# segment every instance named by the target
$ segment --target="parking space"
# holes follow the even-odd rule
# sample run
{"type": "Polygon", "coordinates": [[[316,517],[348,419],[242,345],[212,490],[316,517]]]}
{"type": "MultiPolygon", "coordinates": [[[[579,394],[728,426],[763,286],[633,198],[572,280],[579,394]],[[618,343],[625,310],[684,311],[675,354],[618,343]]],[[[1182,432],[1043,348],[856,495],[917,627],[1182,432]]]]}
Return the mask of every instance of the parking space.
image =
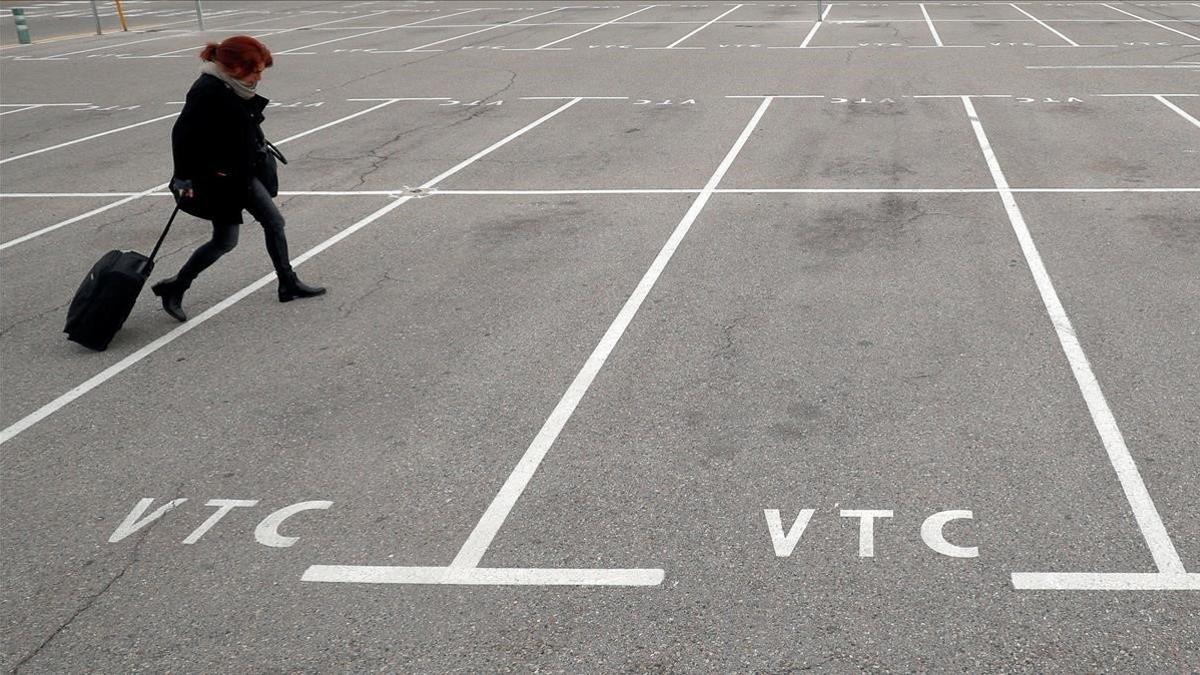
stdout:
{"type": "MultiPolygon", "coordinates": [[[[33,198],[8,198],[3,202],[4,216],[0,237],[6,247],[13,246],[10,242],[37,232],[115,201],[118,197],[98,197],[56,198],[52,200],[33,198]]],[[[21,293],[9,286],[17,295],[21,293]]],[[[5,309],[11,309],[12,305],[7,305],[5,309]]]]}
{"type": "MultiPolygon", "coordinates": [[[[789,3],[731,3],[711,15],[716,16],[735,7],[737,8],[727,14],[717,23],[728,22],[745,23],[750,22],[773,23],[812,23],[816,18],[816,10],[812,4],[799,2],[789,3]]],[[[722,8],[720,4],[712,4],[712,8],[722,8]]],[[[699,17],[693,17],[691,21],[698,21],[699,17]]]]}
{"type": "Polygon", "coordinates": [[[1015,3],[1018,9],[1040,20],[1048,22],[1059,21],[1082,22],[1096,21],[1135,20],[1123,16],[1100,3],[1044,2],[1015,3]]]}
{"type": "MultiPolygon", "coordinates": [[[[245,298],[202,335],[186,335],[63,416],[61,424],[78,425],[79,443],[54,446],[55,462],[85,454],[86,475],[69,494],[73,513],[93,503],[132,504],[141,493],[129,493],[129,464],[137,464],[138,490],[249,494],[266,474],[292,485],[293,494],[313,494],[349,505],[350,521],[336,526],[356,533],[321,552],[336,561],[397,557],[418,565],[451,557],[456,537],[473,523],[493,490],[491,483],[513,463],[598,333],[596,328],[640,274],[654,248],[685,206],[642,198],[610,210],[593,210],[594,200],[487,200],[486,210],[475,197],[450,202],[414,201],[331,256],[300,268],[305,276],[337,288],[322,302],[328,314],[318,322],[298,304],[280,305],[268,289],[245,298]],[[155,391],[163,406],[148,417],[144,391],[155,391]],[[554,214],[558,230],[536,227],[534,215],[554,214]],[[417,537],[407,524],[428,523],[417,537]],[[639,211],[636,221],[620,216],[639,211]]],[[[198,281],[192,307],[201,308],[250,281],[250,263],[264,256],[245,245],[198,281]]],[[[33,465],[12,467],[27,478],[5,491],[14,504],[24,496],[53,491],[33,465]]],[[[150,547],[171,550],[193,525],[178,521],[156,536],[150,547]]],[[[132,316],[129,324],[162,328],[167,319],[148,307],[132,316]]],[[[80,357],[60,352],[40,361],[43,374],[80,357]]],[[[297,226],[292,239],[300,250],[325,234],[297,226]]],[[[19,372],[10,372],[13,389],[33,398],[42,392],[25,387],[19,372]]],[[[4,515],[40,523],[40,517],[12,508],[4,515]]],[[[349,211],[355,204],[323,201],[327,208],[349,211]]],[[[71,537],[87,551],[91,537],[71,537]]],[[[64,571],[54,567],[40,572],[51,577],[64,571]]],[[[104,516],[116,528],[119,513],[104,516]]],[[[36,432],[22,442],[39,443],[36,432]]]]}
{"type": "Polygon", "coordinates": [[[732,189],[764,188],[779,189],[798,188],[991,188],[986,168],[977,161],[978,151],[957,99],[869,98],[843,96],[777,100],[766,114],[722,185],[732,189]],[[934,146],[945,162],[922,161],[934,146]],[[882,136],[893,139],[883,148],[874,140],[882,136]]]}
{"type": "Polygon", "coordinates": [[[1163,19],[1190,22],[1200,19],[1200,8],[1193,2],[1165,2],[1161,3],[1145,2],[1132,3],[1133,7],[1128,9],[1141,17],[1156,20],[1163,19]]]}
{"type": "MultiPolygon", "coordinates": [[[[508,100],[496,105],[453,99],[431,98],[423,100],[372,100],[356,102],[364,110],[381,105],[376,111],[364,116],[366,125],[352,121],[324,131],[318,138],[297,143],[300,160],[288,166],[288,174],[297,189],[343,190],[350,184],[358,190],[380,190],[398,192],[417,187],[488,146],[567,103],[570,99],[522,101],[508,100]],[[394,128],[383,130],[370,120],[400,120],[394,128]],[[478,118],[482,123],[464,123],[478,118]]],[[[516,172],[510,167],[506,170],[518,175],[539,170],[536,162],[516,172]]]]}
{"type": "MultiPolygon", "coordinates": [[[[638,99],[621,98],[613,100],[584,100],[519,143],[500,150],[448,180],[442,187],[449,189],[532,190],[554,185],[556,190],[694,188],[703,184],[727,151],[726,143],[737,135],[753,107],[734,99],[713,99],[702,103],[685,99],[666,104],[638,99]]],[[[535,102],[516,102],[511,110],[530,107],[535,102]]],[[[560,106],[564,101],[542,102],[560,106]]]]}
{"type": "MultiPolygon", "coordinates": [[[[813,26],[814,21],[791,20],[768,23],[738,20],[717,22],[690,36],[677,45],[683,47],[724,48],[755,45],[768,46],[792,46],[799,45],[813,26]]],[[[679,38],[672,42],[678,42],[679,38]]]]}
{"type": "Polygon", "coordinates": [[[994,46],[1009,45],[1058,45],[1065,44],[1063,40],[1035,22],[1027,21],[995,21],[982,20],[969,22],[953,21],[936,24],[943,41],[947,45],[990,45],[994,46]]]}
{"type": "Polygon", "coordinates": [[[887,46],[933,45],[932,35],[925,23],[911,22],[854,21],[852,22],[823,24],[819,31],[814,35],[810,45],[814,47],[823,46],[870,45],[887,46]]]}
{"type": "MultiPolygon", "coordinates": [[[[1195,490],[1200,384],[1196,269],[1200,266],[1200,97],[1185,71],[1195,3],[973,2],[835,3],[819,24],[812,3],[391,3],[327,0],[254,6],[213,1],[215,31],[109,36],[2,51],[0,369],[0,531],[5,669],[510,671],[1069,670],[1175,672],[1199,668],[1200,502],[1195,490]],[[92,354],[60,335],[66,304],[88,265],[109,248],[148,250],[170,210],[168,135],[204,38],[257,30],[278,56],[262,92],[274,100],[263,129],[287,155],[279,200],[298,274],[330,293],[281,305],[257,225],[186,293],[187,324],[173,322],[146,290],[109,351],[92,354]]],[[[168,277],[209,234],[209,223],[181,215],[151,277],[168,277]]]]}
{"type": "Polygon", "coordinates": [[[853,21],[923,21],[924,17],[919,3],[836,3],[831,6],[825,19],[830,22],[853,21]]]}
{"type": "Polygon", "coordinates": [[[153,185],[166,182],[171,173],[171,157],[162,151],[162,146],[170,137],[171,126],[178,114],[179,106],[162,106],[153,117],[143,114],[140,128],[110,127],[101,133],[112,132],[100,138],[89,134],[46,145],[40,140],[35,148],[31,144],[28,156],[14,155],[11,162],[0,168],[7,189],[19,192],[39,192],[54,188],[47,185],[46,172],[61,164],[66,156],[92,169],[74,181],[71,190],[82,192],[104,192],[129,189],[131,177],[138,177],[138,190],[146,189],[153,185]]]}
{"type": "Polygon", "coordinates": [[[1014,98],[980,100],[977,106],[995,144],[998,158],[1014,187],[1056,187],[1067,185],[1086,187],[1194,187],[1200,184],[1200,172],[1188,151],[1195,146],[1186,140],[1196,129],[1153,97],[1094,97],[1072,101],[1060,97],[1053,103],[1014,98]]]}
{"type": "MultiPolygon", "coordinates": [[[[61,105],[62,101],[44,100],[28,101],[29,106],[6,106],[0,110],[10,112],[0,119],[3,124],[0,140],[5,144],[6,152],[0,167],[5,182],[19,180],[16,169],[22,164],[38,161],[34,156],[52,152],[77,153],[85,143],[94,146],[119,146],[122,140],[118,135],[133,136],[153,133],[151,125],[161,133],[169,133],[171,115],[178,112],[178,106],[174,110],[164,105],[153,106],[133,105],[97,105],[87,101],[78,101],[76,105],[61,105]]],[[[8,189],[24,190],[30,188],[9,184],[8,189]]]]}
{"type": "Polygon", "coordinates": [[[1145,461],[1144,475],[1186,565],[1200,565],[1197,524],[1191,515],[1200,507],[1195,490],[1177,479],[1200,470],[1193,448],[1200,429],[1200,422],[1193,402],[1200,386],[1189,364],[1200,363],[1193,338],[1200,322],[1193,298],[1199,289],[1194,271],[1200,244],[1194,224],[1200,214],[1196,198],[1151,194],[1122,199],[1114,195],[1072,196],[1056,200],[1044,195],[1022,195],[1023,207],[1077,328],[1090,345],[1089,356],[1104,380],[1113,409],[1121,411],[1121,427],[1129,444],[1145,461]]]}
{"type": "Polygon", "coordinates": [[[491,566],[661,566],[691,570],[685,576],[713,581],[726,574],[768,578],[803,565],[816,587],[825,576],[858,578],[862,558],[856,520],[840,517],[841,509],[891,510],[894,516],[877,521],[873,557],[880,577],[922,567],[961,570],[963,560],[945,556],[939,566],[919,535],[921,520],[940,510],[986,510],[983,522],[959,521],[957,541],[998,564],[1026,569],[1147,568],[1150,562],[1098,444],[1087,413],[1025,270],[1010,263],[1021,256],[995,196],[837,195],[777,196],[729,195],[709,206],[657,287],[654,307],[647,307],[571,422],[495,549],[491,566]],[[793,554],[782,559],[775,553],[762,510],[780,509],[786,529],[805,507],[817,510],[793,554]],[[1005,465],[1004,481],[981,480],[977,468],[1005,465]],[[714,568],[695,559],[699,553],[722,561],[714,568]],[[678,526],[692,521],[704,524],[700,530],[678,526]]]}
{"type": "Polygon", "coordinates": [[[986,23],[992,21],[1017,20],[1028,18],[1010,3],[992,2],[950,2],[948,3],[926,3],[927,10],[932,20],[954,20],[986,23]]]}
{"type": "Polygon", "coordinates": [[[1177,28],[1172,24],[1163,24],[1159,26],[1133,20],[1127,21],[1079,22],[1060,22],[1053,24],[1056,29],[1068,35],[1082,44],[1111,44],[1123,46],[1136,46],[1140,43],[1151,44],[1163,43],[1174,44],[1187,44],[1195,31],[1182,24],[1177,28]]]}

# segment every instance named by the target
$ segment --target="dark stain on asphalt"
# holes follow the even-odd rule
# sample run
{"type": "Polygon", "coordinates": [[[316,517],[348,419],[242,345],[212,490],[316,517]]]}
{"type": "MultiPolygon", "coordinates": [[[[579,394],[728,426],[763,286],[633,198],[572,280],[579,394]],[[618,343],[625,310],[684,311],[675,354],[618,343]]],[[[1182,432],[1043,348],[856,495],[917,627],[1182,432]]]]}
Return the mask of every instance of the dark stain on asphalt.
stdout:
{"type": "Polygon", "coordinates": [[[851,115],[858,117],[887,117],[908,115],[909,111],[905,105],[898,103],[873,103],[871,104],[847,104],[851,115]]]}
{"type": "Polygon", "coordinates": [[[1192,252],[1200,250],[1200,221],[1174,214],[1146,213],[1138,216],[1138,221],[1158,240],[1169,247],[1186,252],[1192,252]]]}
{"type": "Polygon", "coordinates": [[[1115,156],[1102,156],[1087,162],[1086,167],[1090,170],[1112,175],[1130,182],[1145,182],[1147,166],[1145,163],[1130,161],[1124,158],[1115,156]]]}
{"type": "Polygon", "coordinates": [[[905,164],[894,160],[890,161],[882,158],[869,160],[840,158],[831,161],[819,172],[822,177],[834,177],[886,176],[895,179],[905,175],[916,175],[915,171],[905,164]]]}
{"type": "Polygon", "coordinates": [[[790,419],[807,422],[819,419],[824,415],[824,410],[820,405],[804,401],[797,401],[787,405],[787,413],[790,419]]]}
{"type": "Polygon", "coordinates": [[[1095,107],[1087,104],[1077,103],[1069,103],[1060,105],[1052,105],[1044,110],[1051,114],[1057,114],[1071,116],[1095,116],[1098,112],[1095,107]]]}
{"type": "Polygon", "coordinates": [[[845,207],[832,207],[821,209],[814,221],[802,223],[796,231],[799,241],[805,248],[835,255],[843,255],[872,250],[897,250],[903,245],[915,242],[918,238],[909,227],[914,220],[928,215],[917,199],[891,194],[884,196],[874,204],[845,207]]]}
{"type": "MultiPolygon", "coordinates": [[[[589,212],[579,208],[546,208],[542,213],[509,217],[500,217],[486,221],[471,229],[470,239],[478,250],[491,252],[505,258],[516,260],[534,260],[538,256],[532,252],[538,242],[561,238],[568,239],[578,236],[583,223],[588,223],[589,212]]],[[[596,223],[590,223],[588,227],[596,227],[596,223]]]]}

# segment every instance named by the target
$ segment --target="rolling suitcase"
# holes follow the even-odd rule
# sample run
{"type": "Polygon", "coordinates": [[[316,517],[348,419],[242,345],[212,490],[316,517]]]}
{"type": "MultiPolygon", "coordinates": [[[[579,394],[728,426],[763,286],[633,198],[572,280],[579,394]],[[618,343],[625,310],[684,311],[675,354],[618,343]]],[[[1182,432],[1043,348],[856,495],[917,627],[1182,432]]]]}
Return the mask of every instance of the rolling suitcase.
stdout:
{"type": "Polygon", "coordinates": [[[69,339],[93,350],[103,351],[126,320],[154,266],[154,260],[179,210],[176,206],[149,257],[134,251],[113,250],[108,252],[95,263],[83,281],[70,304],[64,331],[69,339]]]}

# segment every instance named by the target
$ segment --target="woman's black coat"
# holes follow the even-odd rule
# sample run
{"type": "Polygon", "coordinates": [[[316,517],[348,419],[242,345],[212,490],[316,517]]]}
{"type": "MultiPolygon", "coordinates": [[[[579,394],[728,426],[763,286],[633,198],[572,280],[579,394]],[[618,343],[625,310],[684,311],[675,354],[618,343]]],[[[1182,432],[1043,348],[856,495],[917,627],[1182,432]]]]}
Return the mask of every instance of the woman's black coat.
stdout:
{"type": "Polygon", "coordinates": [[[218,221],[224,224],[242,223],[242,213],[252,177],[262,177],[264,184],[277,183],[273,161],[268,165],[265,137],[260,126],[264,119],[263,112],[269,101],[258,94],[247,100],[240,97],[218,77],[205,73],[196,80],[187,94],[185,105],[172,130],[172,144],[175,179],[191,181],[195,197],[180,200],[177,190],[171,187],[182,210],[198,217],[218,221]]]}

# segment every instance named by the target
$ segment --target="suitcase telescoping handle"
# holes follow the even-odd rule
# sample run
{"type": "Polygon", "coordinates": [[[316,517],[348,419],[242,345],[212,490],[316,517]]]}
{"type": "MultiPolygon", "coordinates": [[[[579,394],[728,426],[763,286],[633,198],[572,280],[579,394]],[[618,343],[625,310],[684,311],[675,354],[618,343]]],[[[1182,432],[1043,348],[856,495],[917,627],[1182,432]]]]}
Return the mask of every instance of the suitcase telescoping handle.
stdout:
{"type": "Polygon", "coordinates": [[[289,163],[286,158],[283,154],[274,144],[269,141],[265,141],[268,151],[276,157],[279,162],[285,165],[289,163]]]}
{"type": "Polygon", "coordinates": [[[149,257],[150,262],[153,263],[154,260],[170,229],[172,224],[180,209],[177,205],[171,215],[166,225],[149,257]]]}

